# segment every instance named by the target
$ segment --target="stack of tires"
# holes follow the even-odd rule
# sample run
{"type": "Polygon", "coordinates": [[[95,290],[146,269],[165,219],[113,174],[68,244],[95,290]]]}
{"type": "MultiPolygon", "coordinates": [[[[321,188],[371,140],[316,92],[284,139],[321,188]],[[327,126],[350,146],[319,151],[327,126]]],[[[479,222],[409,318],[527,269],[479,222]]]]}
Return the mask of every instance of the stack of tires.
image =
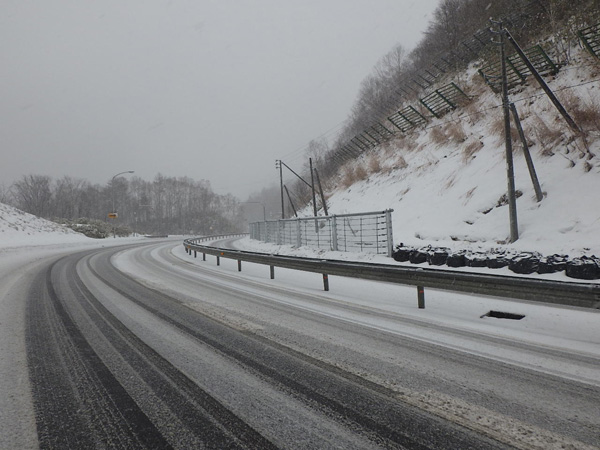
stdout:
{"type": "Polygon", "coordinates": [[[485,253],[481,252],[473,252],[464,250],[454,251],[444,247],[434,247],[430,246],[417,248],[399,244],[392,255],[396,261],[417,264],[427,263],[434,266],[463,267],[486,267],[492,269],[507,267],[514,273],[523,274],[531,274],[536,273],[541,274],[565,272],[568,277],[579,279],[591,280],[600,279],[600,258],[593,256],[583,256],[570,259],[567,255],[559,255],[543,256],[536,252],[509,253],[501,251],[485,253]]]}

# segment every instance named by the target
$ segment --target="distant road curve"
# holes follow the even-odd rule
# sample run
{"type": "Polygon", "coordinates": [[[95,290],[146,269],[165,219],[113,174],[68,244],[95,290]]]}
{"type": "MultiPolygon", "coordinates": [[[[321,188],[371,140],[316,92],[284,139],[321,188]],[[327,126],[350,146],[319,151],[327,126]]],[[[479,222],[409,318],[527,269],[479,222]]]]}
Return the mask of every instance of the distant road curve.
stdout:
{"type": "MultiPolygon", "coordinates": [[[[150,244],[83,251],[48,260],[31,269],[24,316],[26,356],[37,445],[41,448],[257,448],[323,449],[332,448],[486,449],[505,448],[548,448],[549,441],[590,449],[598,445],[597,406],[600,402],[599,386],[538,372],[388,332],[342,318],[348,306],[338,302],[327,303],[327,312],[301,306],[315,301],[314,296],[280,287],[275,289],[254,280],[190,263],[176,255],[180,242],[154,242],[150,244]]],[[[572,363],[593,366],[596,362],[574,354],[572,363]]],[[[421,326],[390,316],[400,327],[421,326]]],[[[537,352],[536,347],[516,347],[515,351],[537,352]]],[[[352,314],[372,315],[378,313],[365,309],[352,314]]]]}

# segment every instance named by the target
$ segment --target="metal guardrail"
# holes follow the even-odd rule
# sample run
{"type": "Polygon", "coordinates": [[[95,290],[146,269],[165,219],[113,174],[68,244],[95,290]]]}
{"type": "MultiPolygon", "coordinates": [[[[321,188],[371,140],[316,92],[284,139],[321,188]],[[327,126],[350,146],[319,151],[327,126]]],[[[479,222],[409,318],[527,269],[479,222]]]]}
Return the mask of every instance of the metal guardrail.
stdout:
{"type": "Polygon", "coordinates": [[[323,274],[324,289],[329,290],[329,275],[357,278],[413,286],[417,287],[419,309],[425,307],[424,294],[424,287],[450,291],[486,295],[514,299],[589,308],[600,309],[600,284],[565,282],[509,276],[493,275],[418,267],[406,267],[393,265],[319,259],[276,255],[242,251],[213,247],[199,244],[203,238],[184,240],[184,246],[187,253],[195,257],[202,252],[204,261],[207,254],[216,256],[218,265],[221,258],[238,260],[238,271],[243,261],[270,266],[271,278],[274,278],[274,267],[279,267],[323,274]]]}
{"type": "Polygon", "coordinates": [[[189,243],[197,244],[201,242],[211,241],[228,238],[242,237],[250,235],[248,233],[229,233],[231,234],[208,235],[184,240],[184,244],[189,243]]]}
{"type": "Polygon", "coordinates": [[[337,215],[287,219],[250,223],[250,237],[257,240],[282,245],[307,246],[307,247],[337,251],[352,251],[366,253],[384,254],[391,257],[393,249],[392,222],[391,215],[392,209],[383,211],[337,215]]]}

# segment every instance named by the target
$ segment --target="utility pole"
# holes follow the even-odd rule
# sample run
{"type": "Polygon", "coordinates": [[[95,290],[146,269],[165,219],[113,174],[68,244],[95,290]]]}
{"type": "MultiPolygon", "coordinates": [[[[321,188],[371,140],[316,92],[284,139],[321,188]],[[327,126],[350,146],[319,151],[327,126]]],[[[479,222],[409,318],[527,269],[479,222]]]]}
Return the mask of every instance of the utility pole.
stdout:
{"type": "Polygon", "coordinates": [[[519,238],[518,227],[515,189],[514,172],[512,142],[510,124],[510,111],[508,93],[508,86],[506,65],[505,42],[505,31],[502,22],[491,22],[499,26],[500,31],[494,33],[499,34],[500,40],[498,43],[500,47],[500,51],[502,78],[502,101],[504,117],[505,150],[508,190],[507,194],[508,198],[510,229],[510,243],[515,242],[519,238]]]}
{"type": "Polygon", "coordinates": [[[281,160],[276,160],[276,168],[279,169],[280,180],[280,184],[281,204],[281,218],[283,219],[285,218],[284,203],[283,185],[282,164],[281,160]]]}

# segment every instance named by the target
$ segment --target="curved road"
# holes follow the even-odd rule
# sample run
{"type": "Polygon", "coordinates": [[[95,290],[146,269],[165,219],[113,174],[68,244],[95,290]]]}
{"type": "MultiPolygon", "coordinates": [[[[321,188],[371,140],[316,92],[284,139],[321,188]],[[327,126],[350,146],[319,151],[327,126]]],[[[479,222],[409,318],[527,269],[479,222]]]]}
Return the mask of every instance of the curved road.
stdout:
{"type": "Polygon", "coordinates": [[[434,330],[479,342],[483,346],[508,349],[527,358],[554,358],[576,367],[583,376],[566,377],[464,351],[390,329],[432,331],[426,323],[298,289],[271,284],[247,274],[186,259],[181,243],[170,241],[125,247],[88,250],[31,262],[4,295],[21,296],[26,292],[22,321],[26,358],[15,362],[14,371],[26,366],[28,379],[12,386],[24,396],[2,403],[14,409],[13,433],[5,433],[9,420],[3,422],[1,448],[165,448],[348,449],[405,448],[410,449],[599,448],[600,384],[590,379],[600,362],[592,357],[455,330],[434,330]]]}

